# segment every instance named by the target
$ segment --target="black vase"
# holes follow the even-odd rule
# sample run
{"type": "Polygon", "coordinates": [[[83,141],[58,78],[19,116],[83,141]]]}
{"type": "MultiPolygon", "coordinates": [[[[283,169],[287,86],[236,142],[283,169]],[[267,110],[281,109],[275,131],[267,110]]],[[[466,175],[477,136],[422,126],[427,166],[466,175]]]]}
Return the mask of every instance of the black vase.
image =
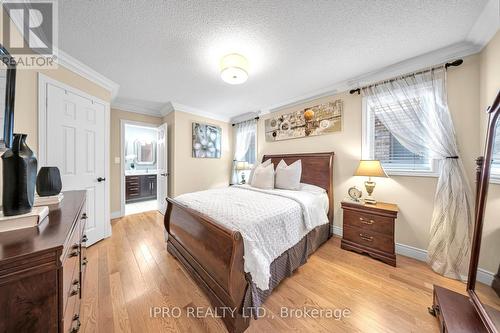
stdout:
{"type": "Polygon", "coordinates": [[[31,149],[26,144],[26,134],[14,134],[14,137],[11,149],[7,149],[2,156],[3,164],[3,215],[10,216],[28,213],[31,211],[34,201],[34,197],[37,167],[37,160],[35,155],[31,149]]]}
{"type": "Polygon", "coordinates": [[[56,195],[60,193],[62,188],[62,183],[59,169],[56,167],[42,167],[39,171],[37,176],[36,183],[36,190],[39,196],[43,197],[46,196],[52,196],[56,195]]]}

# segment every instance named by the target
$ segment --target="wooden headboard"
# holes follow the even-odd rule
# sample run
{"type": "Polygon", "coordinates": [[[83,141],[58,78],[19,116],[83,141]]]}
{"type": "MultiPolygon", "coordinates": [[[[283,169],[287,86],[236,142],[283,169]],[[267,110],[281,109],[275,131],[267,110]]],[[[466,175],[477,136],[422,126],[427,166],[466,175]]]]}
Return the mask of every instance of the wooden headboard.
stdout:
{"type": "Polygon", "coordinates": [[[334,152],[327,152],[323,153],[306,153],[284,154],[264,155],[262,159],[262,163],[270,158],[275,168],[282,158],[288,165],[298,160],[301,160],[302,170],[301,182],[318,186],[326,190],[329,198],[329,210],[328,217],[332,228],[333,226],[333,206],[334,202],[333,183],[333,164],[334,152]]]}

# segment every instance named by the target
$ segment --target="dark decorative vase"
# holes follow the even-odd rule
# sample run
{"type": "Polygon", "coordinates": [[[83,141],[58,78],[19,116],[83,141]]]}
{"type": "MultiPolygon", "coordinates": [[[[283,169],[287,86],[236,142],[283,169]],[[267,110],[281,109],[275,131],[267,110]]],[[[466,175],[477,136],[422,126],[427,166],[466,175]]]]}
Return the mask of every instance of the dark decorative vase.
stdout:
{"type": "Polygon", "coordinates": [[[14,134],[13,144],[11,148],[6,150],[2,156],[3,164],[3,214],[6,216],[11,216],[29,213],[33,207],[37,167],[37,160],[35,155],[31,149],[26,144],[26,134],[14,134]]]}
{"type": "Polygon", "coordinates": [[[62,183],[59,169],[56,167],[42,167],[39,171],[36,181],[36,190],[39,196],[42,197],[48,196],[52,196],[56,195],[60,193],[62,188],[62,183]]]}

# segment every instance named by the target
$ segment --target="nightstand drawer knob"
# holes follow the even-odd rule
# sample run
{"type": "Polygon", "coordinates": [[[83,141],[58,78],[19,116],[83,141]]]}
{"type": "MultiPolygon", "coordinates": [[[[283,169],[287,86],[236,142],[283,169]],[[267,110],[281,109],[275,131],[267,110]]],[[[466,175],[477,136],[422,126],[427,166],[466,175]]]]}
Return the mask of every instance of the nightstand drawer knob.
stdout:
{"type": "Polygon", "coordinates": [[[371,220],[366,220],[361,217],[359,219],[361,223],[369,225],[374,224],[375,221],[370,219],[371,220]]]}
{"type": "Polygon", "coordinates": [[[361,233],[359,235],[361,239],[362,239],[366,241],[372,242],[373,240],[373,238],[374,237],[365,235],[361,233]]]}

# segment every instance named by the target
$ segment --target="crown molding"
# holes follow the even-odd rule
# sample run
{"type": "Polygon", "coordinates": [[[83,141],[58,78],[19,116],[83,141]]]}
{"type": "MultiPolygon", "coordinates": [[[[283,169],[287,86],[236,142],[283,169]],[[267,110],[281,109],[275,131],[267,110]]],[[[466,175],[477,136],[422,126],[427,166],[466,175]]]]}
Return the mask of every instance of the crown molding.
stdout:
{"type": "Polygon", "coordinates": [[[228,122],[230,121],[230,117],[219,115],[201,110],[196,108],[185,105],[179,103],[171,102],[173,110],[192,114],[203,117],[224,122],[228,122]]]}
{"type": "Polygon", "coordinates": [[[118,93],[120,85],[106,77],[63,51],[59,49],[56,51],[57,56],[56,60],[58,64],[66,68],[88,80],[98,85],[111,92],[111,100],[115,99],[118,93]]]}
{"type": "Polygon", "coordinates": [[[500,0],[489,0],[484,7],[468,34],[466,40],[473,43],[481,46],[481,50],[491,40],[500,27],[500,0]]]}
{"type": "Polygon", "coordinates": [[[337,94],[382,80],[409,73],[439,64],[447,62],[454,59],[471,55],[477,53],[481,50],[482,46],[468,41],[464,41],[402,61],[393,64],[343,81],[338,82],[328,87],[305,94],[261,109],[261,114],[273,113],[291,107],[310,102],[316,99],[337,94]]]}
{"type": "Polygon", "coordinates": [[[117,98],[111,105],[112,110],[113,109],[118,109],[123,111],[141,114],[145,115],[158,117],[162,117],[162,115],[158,109],[147,108],[147,107],[140,105],[128,103],[117,98]]]}

